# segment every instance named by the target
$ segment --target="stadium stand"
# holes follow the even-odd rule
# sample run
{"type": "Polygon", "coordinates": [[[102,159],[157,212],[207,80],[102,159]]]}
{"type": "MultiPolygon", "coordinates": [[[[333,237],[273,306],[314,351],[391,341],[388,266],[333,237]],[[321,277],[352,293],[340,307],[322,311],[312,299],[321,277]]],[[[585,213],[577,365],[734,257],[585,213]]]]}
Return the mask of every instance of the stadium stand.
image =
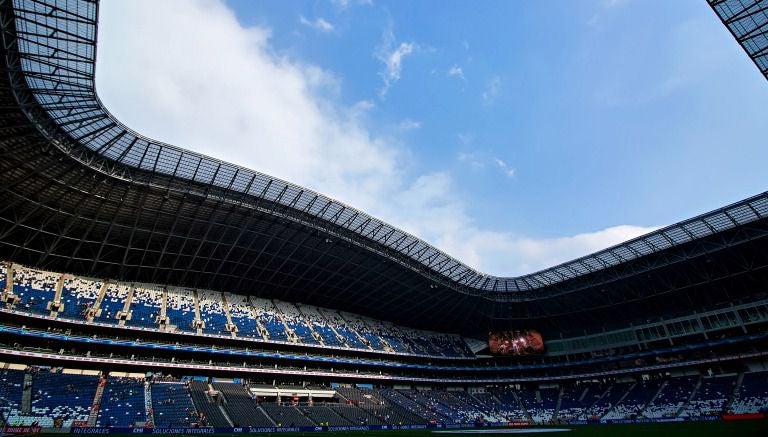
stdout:
{"type": "Polygon", "coordinates": [[[191,332],[196,332],[196,328],[192,326],[196,316],[196,307],[194,294],[193,290],[182,288],[168,288],[167,293],[167,300],[166,315],[169,321],[168,323],[171,330],[191,332]]]}
{"type": "MultiPolygon", "coordinates": [[[[94,88],[98,1],[79,0],[15,0],[1,3],[0,148],[0,257],[0,285],[0,418],[8,425],[40,425],[50,432],[65,434],[68,427],[92,426],[94,434],[107,433],[98,427],[196,427],[263,427],[401,425],[533,425],[564,422],[739,419],[768,417],[768,255],[768,193],[763,193],[587,256],[528,275],[507,278],[483,274],[413,236],[325,196],[269,176],[158,142],[128,129],[103,108],[94,88]],[[535,354],[498,356],[487,347],[497,328],[519,333],[526,326],[543,334],[547,346],[535,354]]],[[[751,42],[765,43],[767,0],[750,1],[752,23],[742,20],[744,2],[709,0],[728,28],[751,42]]]]}
{"type": "Polygon", "coordinates": [[[129,311],[130,311],[130,317],[126,322],[126,326],[132,326],[142,328],[158,328],[158,318],[160,317],[162,308],[163,292],[161,287],[148,285],[136,286],[129,311]]]}
{"type": "Polygon", "coordinates": [[[738,414],[743,414],[768,412],[768,371],[756,372],[745,373],[740,386],[736,393],[736,397],[730,408],[731,411],[738,414]]]}
{"type": "Polygon", "coordinates": [[[278,427],[312,426],[317,425],[298,409],[294,406],[286,405],[279,405],[275,403],[262,403],[260,406],[278,427]]]}
{"type": "Polygon", "coordinates": [[[259,409],[254,399],[251,398],[245,387],[240,384],[230,383],[212,383],[214,389],[222,393],[224,397],[223,407],[235,427],[246,426],[262,427],[275,425],[266,415],[262,409],[259,409]]]}
{"type": "Polygon", "coordinates": [[[625,397],[612,408],[603,418],[608,419],[625,419],[636,418],[647,404],[654,398],[661,388],[663,384],[664,380],[651,380],[647,381],[641,381],[633,385],[625,397]]]}
{"type": "Polygon", "coordinates": [[[196,410],[191,397],[189,388],[186,383],[165,381],[152,381],[150,385],[151,390],[154,425],[157,427],[187,427],[191,426],[199,421],[199,415],[196,410]]]}
{"type": "Polygon", "coordinates": [[[99,426],[118,427],[132,427],[138,422],[145,422],[146,416],[144,401],[144,379],[117,377],[108,376],[107,382],[100,406],[97,423],[99,426]]]}
{"type": "Polygon", "coordinates": [[[42,315],[48,315],[50,311],[47,304],[52,301],[54,297],[56,284],[59,279],[60,275],[26,268],[18,268],[14,270],[13,285],[13,291],[15,295],[19,297],[19,302],[15,305],[20,309],[42,315]]]}
{"type": "Polygon", "coordinates": [[[221,399],[209,393],[209,384],[202,381],[192,380],[189,385],[191,397],[196,410],[199,414],[198,422],[203,426],[223,427],[227,427],[232,425],[225,415],[221,405],[221,399]]]}
{"type": "Polygon", "coordinates": [[[649,404],[643,412],[643,416],[651,418],[662,418],[675,417],[683,406],[687,403],[695,389],[700,378],[697,376],[685,376],[687,377],[670,378],[654,400],[649,404]]]}
{"type": "Polygon", "coordinates": [[[683,410],[678,415],[684,417],[716,416],[723,413],[727,402],[733,396],[737,375],[724,375],[722,376],[702,378],[700,386],[683,410]]]}
{"type": "Polygon", "coordinates": [[[97,309],[94,321],[105,323],[117,324],[119,321],[118,314],[122,312],[126,304],[127,299],[132,288],[125,284],[114,284],[110,283],[107,287],[104,295],[97,309]]]}
{"type": "Polygon", "coordinates": [[[99,380],[99,376],[59,373],[59,369],[35,368],[30,369],[31,383],[30,389],[31,399],[31,409],[25,413],[23,406],[16,413],[12,412],[8,417],[8,423],[27,425],[37,423],[45,427],[53,427],[57,421],[61,421],[60,426],[69,427],[73,421],[87,421],[99,380]]]}

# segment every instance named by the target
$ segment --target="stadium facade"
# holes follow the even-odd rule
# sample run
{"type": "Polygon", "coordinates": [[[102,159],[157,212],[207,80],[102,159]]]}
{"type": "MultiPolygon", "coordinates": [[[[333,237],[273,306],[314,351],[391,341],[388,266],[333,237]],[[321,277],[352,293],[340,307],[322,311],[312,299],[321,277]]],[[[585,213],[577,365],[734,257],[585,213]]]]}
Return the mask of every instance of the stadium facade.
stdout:
{"type": "MultiPolygon", "coordinates": [[[[520,277],[498,277],[481,273],[416,237],[322,194],[263,174],[147,138],[120,123],[101,103],[94,87],[98,2],[87,0],[0,0],[2,35],[2,77],[0,81],[0,291],[0,358],[6,366],[0,396],[12,398],[7,413],[27,424],[35,418],[95,424],[161,422],[150,411],[175,417],[167,425],[190,424],[190,417],[221,426],[241,424],[259,414],[254,426],[276,426],[286,414],[294,424],[384,424],[548,421],[557,418],[697,417],[727,410],[744,413],[768,408],[766,361],[768,343],[768,191],[574,261],[520,277]],[[487,355],[481,341],[491,331],[513,331],[522,343],[530,328],[542,333],[547,351],[544,355],[501,357],[487,355]],[[154,385],[130,378],[148,372],[249,380],[251,385],[156,380],[154,385]],[[55,397],[71,395],[81,383],[94,388],[83,403],[64,408],[55,397]],[[281,398],[301,402],[329,401],[328,406],[273,410],[281,398]],[[104,415],[100,407],[108,401],[129,418],[104,415]],[[55,396],[25,398],[26,385],[55,396]],[[270,399],[255,411],[254,399],[270,399]],[[125,407],[127,396],[142,408],[125,407]],[[47,367],[68,369],[59,377],[47,367]]],[[[767,1],[710,1],[711,6],[765,75],[767,1]]]]}

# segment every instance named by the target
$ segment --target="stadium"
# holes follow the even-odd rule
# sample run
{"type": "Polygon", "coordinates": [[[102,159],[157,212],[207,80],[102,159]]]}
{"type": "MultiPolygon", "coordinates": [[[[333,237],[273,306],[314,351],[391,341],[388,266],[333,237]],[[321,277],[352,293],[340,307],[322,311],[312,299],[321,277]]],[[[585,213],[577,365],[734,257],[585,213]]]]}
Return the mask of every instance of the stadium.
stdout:
{"type": "MultiPolygon", "coordinates": [[[[0,85],[0,332],[0,414],[5,433],[164,434],[279,432],[335,432],[425,435],[438,432],[477,433],[564,431],[580,435],[674,433],[764,435],[768,421],[768,191],[584,257],[516,278],[484,274],[415,236],[324,195],[280,179],[148,138],[122,124],[101,104],[94,81],[99,3],[93,0],[0,0],[2,35],[2,77],[0,85]]],[[[768,79],[768,0],[708,0],[713,19],[720,19],[768,79]]]]}

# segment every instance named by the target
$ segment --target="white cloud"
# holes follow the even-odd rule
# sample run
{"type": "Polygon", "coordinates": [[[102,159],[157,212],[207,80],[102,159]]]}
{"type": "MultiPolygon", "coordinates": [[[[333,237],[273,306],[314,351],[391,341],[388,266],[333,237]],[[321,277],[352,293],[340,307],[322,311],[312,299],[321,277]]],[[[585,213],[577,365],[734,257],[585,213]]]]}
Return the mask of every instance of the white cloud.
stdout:
{"type": "Polygon", "coordinates": [[[384,83],[379,92],[380,97],[384,98],[393,84],[401,79],[403,60],[417,49],[418,45],[413,42],[402,42],[398,45],[396,42],[394,34],[390,27],[383,33],[382,42],[376,49],[374,54],[384,65],[384,70],[380,74],[384,83]]]}
{"type": "Polygon", "coordinates": [[[400,130],[406,131],[415,130],[421,128],[421,122],[410,119],[405,119],[400,122],[398,126],[400,130]]]}
{"type": "MultiPolygon", "coordinates": [[[[475,223],[450,174],[439,171],[409,177],[409,150],[395,137],[376,137],[361,119],[376,106],[370,101],[361,101],[349,107],[339,104],[335,90],[343,85],[333,73],[278,53],[271,44],[269,28],[241,26],[224,3],[217,1],[161,1],[147,0],[130,2],[106,1],[101,4],[97,86],[104,103],[120,120],[148,136],[270,174],[312,188],[363,210],[423,238],[476,268],[499,274],[517,274],[544,267],[602,248],[643,232],[645,228],[621,227],[570,237],[542,239],[486,230],[475,223]]],[[[391,52],[386,64],[391,80],[398,79],[403,58],[414,50],[413,43],[401,43],[391,52]]]]}
{"type": "Polygon", "coordinates": [[[303,16],[300,16],[299,19],[300,23],[306,26],[311,28],[325,33],[329,33],[334,30],[334,26],[330,23],[321,17],[319,17],[312,21],[309,20],[303,16]]]}
{"type": "Polygon", "coordinates": [[[495,163],[502,171],[507,177],[514,177],[516,173],[516,169],[512,167],[510,167],[507,163],[502,160],[498,158],[494,158],[495,163]]]}
{"type": "Polygon", "coordinates": [[[487,84],[485,89],[481,95],[483,100],[486,104],[490,104],[494,102],[499,95],[501,91],[501,80],[499,76],[494,76],[487,84]]]}
{"type": "Polygon", "coordinates": [[[331,2],[337,9],[341,10],[345,10],[351,6],[354,5],[369,6],[373,6],[374,3],[373,0],[331,0],[331,2]]]}
{"type": "Polygon", "coordinates": [[[450,77],[454,77],[462,79],[462,80],[465,79],[464,74],[462,68],[457,65],[454,65],[448,70],[447,75],[450,77]]]}

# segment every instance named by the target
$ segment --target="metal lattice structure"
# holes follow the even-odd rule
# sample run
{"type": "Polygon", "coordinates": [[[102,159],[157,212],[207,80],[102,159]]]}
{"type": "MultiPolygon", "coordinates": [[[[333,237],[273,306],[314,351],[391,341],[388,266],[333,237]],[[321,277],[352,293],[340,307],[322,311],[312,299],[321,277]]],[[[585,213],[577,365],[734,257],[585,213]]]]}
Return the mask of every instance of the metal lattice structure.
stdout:
{"type": "Polygon", "coordinates": [[[707,0],[712,8],[755,64],[766,79],[768,79],[768,0],[707,0]]]}
{"type": "MultiPolygon", "coordinates": [[[[94,88],[98,2],[90,0],[0,0],[3,49],[2,190],[5,201],[0,207],[0,257],[80,274],[243,292],[263,293],[295,300],[319,301],[351,309],[364,303],[373,311],[407,307],[412,320],[440,309],[444,314],[476,313],[487,320],[517,319],[573,312],[567,299],[554,304],[546,299],[603,289],[623,290],[614,283],[763,238],[768,211],[768,192],[570,262],[521,277],[499,277],[483,274],[416,237],[342,203],[286,181],[147,138],[120,123],[101,103],[94,88]],[[429,302],[417,310],[411,302],[429,302]],[[506,306],[526,301],[528,305],[506,306]]],[[[627,301],[640,297],[640,289],[615,297],[627,301]]]]}

